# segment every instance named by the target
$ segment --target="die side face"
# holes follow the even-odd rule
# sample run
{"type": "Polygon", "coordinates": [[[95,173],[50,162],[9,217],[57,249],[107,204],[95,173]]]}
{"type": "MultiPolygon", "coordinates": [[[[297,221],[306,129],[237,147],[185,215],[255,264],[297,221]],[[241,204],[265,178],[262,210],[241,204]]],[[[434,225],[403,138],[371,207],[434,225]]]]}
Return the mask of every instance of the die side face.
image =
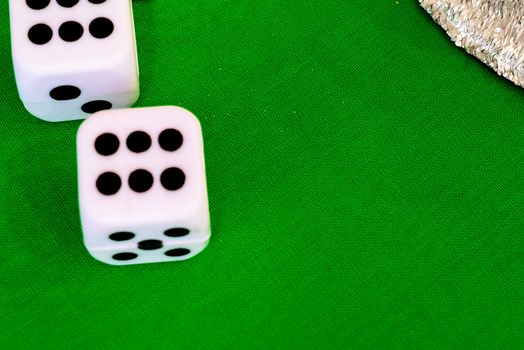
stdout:
{"type": "MultiPolygon", "coordinates": [[[[104,226],[99,227],[97,231],[90,231],[88,227],[84,226],[84,242],[90,254],[97,259],[105,263],[116,265],[135,264],[139,263],[171,261],[188,259],[200,253],[207,245],[209,241],[209,222],[207,222],[208,232],[206,237],[195,236],[193,229],[197,224],[192,223],[185,225],[172,219],[172,228],[165,230],[165,225],[153,224],[146,228],[135,228],[125,225],[128,230],[121,228],[110,229],[104,226]],[[89,239],[95,235],[95,239],[89,239]]],[[[205,214],[201,214],[198,220],[206,220],[205,214]]]]}
{"type": "MultiPolygon", "coordinates": [[[[190,112],[175,107],[158,107],[127,110],[106,111],[97,113],[84,122],[79,131],[77,140],[80,206],[85,243],[93,256],[107,258],[110,251],[118,251],[132,253],[139,256],[124,261],[141,261],[148,258],[141,253],[140,244],[144,241],[152,241],[161,244],[154,249],[161,253],[154,255],[154,261],[167,261],[191,257],[204,247],[210,237],[210,229],[202,135],[199,122],[190,112]],[[195,246],[185,254],[174,256],[164,255],[167,248],[175,249],[182,243],[195,246]]],[[[103,262],[115,263],[114,258],[108,259],[103,262]]]]}
{"type": "Polygon", "coordinates": [[[201,252],[206,248],[208,241],[204,241],[165,243],[153,240],[143,240],[140,245],[122,245],[105,249],[93,249],[88,252],[96,259],[105,263],[113,265],[126,265],[146,263],[165,262],[184,260],[191,258],[201,252]]]}
{"type": "MultiPolygon", "coordinates": [[[[110,94],[94,96],[88,96],[84,95],[72,100],[64,101],[56,101],[52,100],[43,102],[31,102],[23,101],[25,108],[33,115],[41,119],[51,122],[57,122],[74,120],[87,118],[92,113],[102,110],[110,109],[127,108],[134,104],[138,97],[138,89],[133,91],[120,94],[110,94]]],[[[47,85],[51,86],[53,85],[46,82],[47,85]]]]}
{"type": "Polygon", "coordinates": [[[97,111],[92,105],[82,109],[87,102],[101,100],[110,100],[114,95],[118,101],[107,101],[111,103],[130,106],[138,96],[138,72],[132,10],[130,0],[10,0],[10,6],[13,59],[20,97],[30,112],[45,120],[62,120],[53,115],[65,110],[71,115],[68,119],[79,119],[97,111]]]}

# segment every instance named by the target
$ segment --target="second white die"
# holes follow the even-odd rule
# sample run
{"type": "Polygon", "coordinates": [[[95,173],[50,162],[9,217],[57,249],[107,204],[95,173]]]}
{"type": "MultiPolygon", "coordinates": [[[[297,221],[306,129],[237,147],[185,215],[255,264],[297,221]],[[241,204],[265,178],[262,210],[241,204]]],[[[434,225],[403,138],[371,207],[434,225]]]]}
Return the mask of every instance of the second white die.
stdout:
{"type": "Polygon", "coordinates": [[[20,97],[29,112],[39,118],[49,121],[63,121],[86,118],[90,114],[104,109],[129,107],[135,102],[139,95],[138,68],[131,0],[9,0],[10,13],[12,52],[17,85],[20,97]]]}
{"type": "Polygon", "coordinates": [[[106,263],[117,265],[186,259],[205,249],[210,237],[210,226],[202,134],[200,124],[195,116],[186,110],[176,107],[154,107],[156,108],[123,109],[96,113],[82,124],[77,137],[80,210],[85,244],[92,256],[106,263]]]}

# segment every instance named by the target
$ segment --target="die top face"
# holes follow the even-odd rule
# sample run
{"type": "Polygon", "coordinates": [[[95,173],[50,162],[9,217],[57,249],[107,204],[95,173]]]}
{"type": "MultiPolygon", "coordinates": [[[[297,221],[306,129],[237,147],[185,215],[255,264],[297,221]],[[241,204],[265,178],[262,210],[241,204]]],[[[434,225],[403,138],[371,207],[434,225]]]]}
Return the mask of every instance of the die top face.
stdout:
{"type": "Polygon", "coordinates": [[[207,195],[202,134],[200,124],[195,116],[182,108],[174,107],[144,108],[102,111],[93,115],[81,125],[77,138],[80,205],[83,217],[93,218],[108,225],[126,224],[132,227],[172,220],[173,215],[183,218],[202,205],[207,208],[207,195]]]}
{"type": "Polygon", "coordinates": [[[131,0],[10,0],[11,33],[13,57],[16,67],[21,67],[35,75],[44,74],[66,74],[70,72],[76,73],[96,67],[102,69],[120,64],[124,61],[136,61],[136,48],[132,13],[131,0]]]}

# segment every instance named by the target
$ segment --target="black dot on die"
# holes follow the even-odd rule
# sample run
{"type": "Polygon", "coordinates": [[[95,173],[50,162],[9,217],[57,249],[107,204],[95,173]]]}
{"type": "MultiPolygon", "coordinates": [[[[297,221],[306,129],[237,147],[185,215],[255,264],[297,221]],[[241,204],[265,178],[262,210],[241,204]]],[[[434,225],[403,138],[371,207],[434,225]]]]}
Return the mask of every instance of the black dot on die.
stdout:
{"type": "Polygon", "coordinates": [[[129,135],[127,139],[126,144],[129,150],[135,153],[139,153],[147,151],[150,147],[152,143],[151,137],[145,132],[141,131],[134,131],[129,135]]]}
{"type": "Polygon", "coordinates": [[[107,196],[116,194],[120,190],[121,186],[121,181],[120,177],[116,174],[112,172],[108,172],[101,174],[98,178],[96,182],[96,186],[99,192],[107,196]]]}
{"type": "Polygon", "coordinates": [[[183,142],[183,136],[178,130],[174,129],[166,129],[160,133],[158,141],[161,148],[167,151],[174,151],[180,148],[183,142]]]}
{"type": "Polygon", "coordinates": [[[153,183],[153,177],[150,172],[142,169],[139,169],[134,171],[130,174],[128,182],[129,186],[132,190],[136,192],[141,193],[148,191],[152,187],[153,183]]]}
{"type": "Polygon", "coordinates": [[[96,4],[100,4],[105,2],[107,0],[89,0],[90,3],[96,4]]]}
{"type": "Polygon", "coordinates": [[[179,257],[184,256],[190,253],[190,250],[185,248],[175,248],[177,249],[172,249],[165,252],[165,255],[171,257],[179,257]]]}
{"type": "Polygon", "coordinates": [[[53,32],[52,30],[48,25],[40,23],[33,26],[29,29],[28,33],[28,37],[31,42],[37,45],[43,45],[47,43],[51,40],[53,36],[53,32]]]}
{"type": "Polygon", "coordinates": [[[180,189],[184,185],[185,181],[185,174],[181,169],[177,168],[169,168],[164,170],[161,176],[161,183],[164,188],[168,190],[173,191],[180,189]]]}
{"type": "Polygon", "coordinates": [[[113,240],[114,241],[125,241],[133,239],[135,236],[135,234],[131,232],[117,232],[110,235],[109,234],[109,239],[113,240]]]}
{"type": "Polygon", "coordinates": [[[138,248],[142,250],[154,250],[159,249],[163,247],[162,241],[158,240],[145,240],[138,243],[138,248]]]}
{"type": "Polygon", "coordinates": [[[112,21],[109,19],[104,17],[100,17],[95,19],[91,22],[89,26],[89,30],[92,36],[99,39],[103,39],[111,35],[114,29],[114,25],[112,21]]]}
{"type": "Polygon", "coordinates": [[[68,8],[70,8],[76,5],[79,1],[80,0],[57,0],[57,2],[60,6],[68,8]]]}
{"type": "Polygon", "coordinates": [[[95,149],[100,155],[107,156],[111,155],[117,152],[119,148],[120,143],[118,137],[111,133],[105,133],[97,137],[95,141],[95,149]]]}
{"type": "Polygon", "coordinates": [[[169,237],[182,237],[188,235],[190,232],[191,231],[185,228],[173,228],[165,231],[164,234],[165,235],[169,237]]]}
{"type": "Polygon", "coordinates": [[[84,32],[84,29],[80,23],[73,21],[69,21],[64,23],[59,27],[59,31],[58,31],[60,38],[67,42],[73,42],[79,40],[82,36],[84,32]]]}
{"type": "Polygon", "coordinates": [[[122,252],[124,253],[120,253],[113,255],[113,259],[119,261],[126,261],[134,259],[138,257],[138,255],[134,253],[126,252],[122,252]]]}
{"type": "Polygon", "coordinates": [[[49,5],[50,1],[51,0],[26,0],[26,3],[28,7],[34,10],[41,10],[45,8],[49,5]]]}
{"type": "Polygon", "coordinates": [[[65,86],[60,86],[55,88],[51,90],[50,95],[53,99],[61,101],[66,100],[70,100],[78,98],[81,94],[81,90],[77,87],[69,85],[63,85],[65,86]]]}
{"type": "Polygon", "coordinates": [[[84,104],[81,108],[82,111],[86,113],[91,114],[104,110],[108,110],[112,108],[112,104],[108,101],[100,100],[94,100],[96,101],[91,101],[84,104]]]}

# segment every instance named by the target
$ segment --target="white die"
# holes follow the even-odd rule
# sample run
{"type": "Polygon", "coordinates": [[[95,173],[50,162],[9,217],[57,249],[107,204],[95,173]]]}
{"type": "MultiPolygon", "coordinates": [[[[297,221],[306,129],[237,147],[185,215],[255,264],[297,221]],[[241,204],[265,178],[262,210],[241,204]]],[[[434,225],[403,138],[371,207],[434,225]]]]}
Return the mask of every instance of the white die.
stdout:
{"type": "Polygon", "coordinates": [[[197,254],[205,248],[210,238],[210,226],[202,133],[199,121],[193,114],[179,107],[153,107],[155,108],[122,109],[95,113],[82,124],[77,135],[79,198],[80,209],[85,245],[92,256],[105,263],[119,265],[187,259],[197,254]]]}
{"type": "Polygon", "coordinates": [[[11,37],[13,61],[19,94],[22,101],[29,112],[37,117],[47,121],[63,121],[86,118],[90,114],[104,109],[129,107],[137,100],[139,92],[137,54],[131,0],[10,0],[11,37]]]}

